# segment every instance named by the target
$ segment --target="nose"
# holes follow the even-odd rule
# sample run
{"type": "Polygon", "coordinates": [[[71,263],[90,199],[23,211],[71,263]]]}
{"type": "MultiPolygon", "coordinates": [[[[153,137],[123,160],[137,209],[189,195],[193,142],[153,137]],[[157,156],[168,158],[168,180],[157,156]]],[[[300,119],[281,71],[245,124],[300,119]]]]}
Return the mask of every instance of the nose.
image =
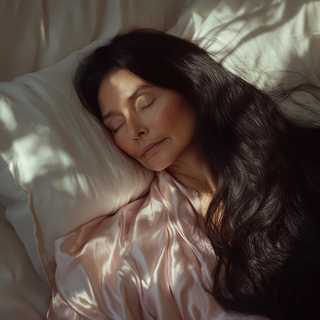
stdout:
{"type": "Polygon", "coordinates": [[[128,123],[128,129],[129,135],[132,140],[136,140],[140,138],[144,135],[148,133],[148,128],[144,123],[142,120],[135,116],[130,118],[130,121],[126,122],[128,123]]]}

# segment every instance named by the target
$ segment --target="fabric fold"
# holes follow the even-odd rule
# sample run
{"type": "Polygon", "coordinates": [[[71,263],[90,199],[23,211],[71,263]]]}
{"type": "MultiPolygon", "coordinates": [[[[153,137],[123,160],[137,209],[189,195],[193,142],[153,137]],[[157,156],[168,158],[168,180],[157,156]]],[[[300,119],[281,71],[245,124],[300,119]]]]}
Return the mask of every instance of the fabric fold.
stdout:
{"type": "Polygon", "coordinates": [[[201,205],[196,191],[184,187],[166,172],[158,172],[148,195],[129,204],[113,215],[100,217],[80,227],[68,235],[56,241],[56,289],[48,314],[48,319],[65,319],[67,314],[71,314],[74,320],[78,320],[75,314],[84,319],[191,319],[232,319],[232,316],[226,314],[205,289],[212,285],[210,277],[215,261],[214,252],[209,242],[200,229],[196,227],[196,214],[201,213],[201,205]]]}

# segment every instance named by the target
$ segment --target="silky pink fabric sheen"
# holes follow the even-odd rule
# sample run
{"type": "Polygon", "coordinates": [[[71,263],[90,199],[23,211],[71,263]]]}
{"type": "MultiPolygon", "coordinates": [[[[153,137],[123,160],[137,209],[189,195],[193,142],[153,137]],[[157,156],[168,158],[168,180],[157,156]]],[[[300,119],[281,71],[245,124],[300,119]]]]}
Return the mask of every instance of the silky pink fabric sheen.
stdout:
{"type": "Polygon", "coordinates": [[[210,287],[210,275],[215,263],[215,256],[210,244],[201,234],[201,230],[195,228],[197,212],[201,212],[201,205],[196,192],[183,186],[171,177],[166,171],[161,171],[153,182],[148,196],[130,203],[114,215],[101,217],[83,225],[67,236],[56,241],[56,283],[50,308],[47,315],[48,319],[70,320],[91,319],[159,319],[163,320],[186,319],[255,319],[255,317],[232,316],[225,313],[209,294],[204,290],[204,286],[210,287]]]}

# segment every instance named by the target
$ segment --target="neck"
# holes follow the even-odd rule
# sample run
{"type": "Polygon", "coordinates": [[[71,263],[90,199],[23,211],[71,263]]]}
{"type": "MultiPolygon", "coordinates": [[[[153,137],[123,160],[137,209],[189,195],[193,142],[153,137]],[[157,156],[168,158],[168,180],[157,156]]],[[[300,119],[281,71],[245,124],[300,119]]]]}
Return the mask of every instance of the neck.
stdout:
{"type": "Polygon", "coordinates": [[[209,204],[211,200],[216,188],[216,184],[215,180],[212,176],[211,172],[206,164],[199,158],[198,154],[194,148],[189,148],[171,165],[166,169],[168,173],[185,186],[193,189],[198,192],[202,207],[202,213],[204,214],[207,210],[209,204]]]}

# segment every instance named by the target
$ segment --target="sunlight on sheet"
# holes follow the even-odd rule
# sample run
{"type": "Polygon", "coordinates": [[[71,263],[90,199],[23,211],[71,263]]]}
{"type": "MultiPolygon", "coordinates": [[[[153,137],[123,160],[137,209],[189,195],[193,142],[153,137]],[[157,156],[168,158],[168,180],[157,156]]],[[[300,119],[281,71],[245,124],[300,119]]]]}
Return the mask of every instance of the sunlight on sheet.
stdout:
{"type": "MultiPolygon", "coordinates": [[[[36,132],[33,132],[14,140],[12,145],[14,158],[19,159],[19,163],[11,165],[18,165],[20,173],[24,172],[20,177],[22,183],[30,183],[37,177],[48,174],[49,171],[55,170],[58,168],[66,168],[70,166],[74,166],[75,164],[67,153],[50,146],[50,143],[46,127],[36,127],[36,132]]],[[[14,171],[14,167],[9,169],[14,171]]]]}
{"type": "Polygon", "coordinates": [[[0,121],[2,121],[4,125],[5,129],[11,132],[15,130],[17,127],[17,123],[14,116],[13,111],[12,113],[11,103],[10,99],[7,98],[2,96],[1,98],[0,96],[0,121]]]}
{"type": "Polygon", "coordinates": [[[40,26],[41,42],[44,44],[46,44],[47,40],[45,29],[44,19],[42,18],[40,26]]]}

